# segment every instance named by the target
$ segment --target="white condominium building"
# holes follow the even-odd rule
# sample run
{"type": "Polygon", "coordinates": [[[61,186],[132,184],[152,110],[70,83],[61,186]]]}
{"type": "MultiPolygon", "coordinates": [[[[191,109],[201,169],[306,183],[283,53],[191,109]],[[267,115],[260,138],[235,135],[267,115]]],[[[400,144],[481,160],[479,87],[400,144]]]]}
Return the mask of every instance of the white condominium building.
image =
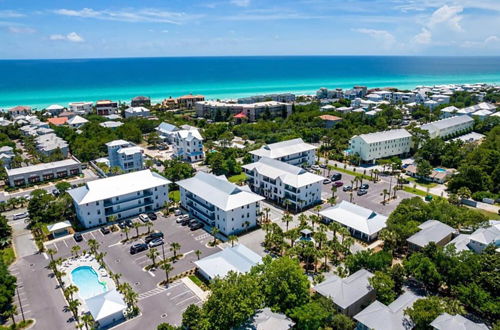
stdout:
{"type": "Polygon", "coordinates": [[[106,143],[108,150],[109,166],[114,167],[116,166],[127,172],[132,171],[139,170],[143,169],[143,149],[130,142],[123,140],[115,140],[110,142],[106,143]]]}
{"type": "Polygon", "coordinates": [[[260,149],[249,151],[253,156],[253,161],[257,161],[262,158],[265,157],[278,160],[293,165],[300,166],[304,164],[309,165],[314,165],[316,157],[315,152],[316,147],[310,144],[304,142],[301,138],[294,139],[262,146],[260,149]]]}
{"type": "Polygon", "coordinates": [[[350,149],[353,154],[358,154],[363,162],[375,162],[375,160],[382,158],[407,154],[410,150],[411,144],[411,134],[404,129],[396,129],[392,130],[366,134],[353,136],[350,140],[350,149]]]}
{"type": "Polygon", "coordinates": [[[257,162],[244,165],[245,172],[249,177],[249,184],[252,190],[258,194],[285,206],[287,199],[290,204],[290,209],[299,210],[316,204],[321,201],[321,188],[322,182],[325,178],[307,171],[299,167],[295,166],[276,160],[268,158],[262,158],[257,162]]]}
{"type": "Polygon", "coordinates": [[[471,130],[474,124],[474,120],[468,115],[464,115],[462,116],[456,116],[448,118],[443,119],[422,125],[420,128],[429,132],[429,136],[432,138],[440,137],[443,138],[450,137],[458,133],[462,134],[467,132],[471,130]]]}
{"type": "Polygon", "coordinates": [[[238,115],[238,118],[242,118],[246,117],[249,121],[255,121],[264,116],[275,117],[288,117],[292,112],[292,104],[273,101],[257,102],[256,103],[244,104],[231,103],[214,101],[202,101],[195,104],[197,116],[207,118],[216,119],[219,115],[225,118],[231,116],[238,115]]]}
{"type": "Polygon", "coordinates": [[[189,128],[191,129],[175,131],[173,134],[173,138],[174,156],[182,160],[190,162],[196,162],[204,160],[203,142],[203,138],[197,128],[189,128]]]}
{"type": "Polygon", "coordinates": [[[252,192],[248,186],[241,187],[229,182],[224,176],[217,176],[203,172],[198,172],[194,177],[176,182],[180,186],[181,204],[193,216],[201,220],[211,226],[215,226],[225,235],[236,234],[256,226],[258,217],[260,212],[260,201],[265,198],[252,192]]]}
{"type": "Polygon", "coordinates": [[[158,174],[149,170],[144,170],[87,182],[85,186],[79,187],[68,191],[69,195],[72,197],[78,219],[85,228],[96,226],[107,222],[111,216],[121,219],[132,217],[145,212],[150,212],[163,207],[168,200],[168,186],[171,182],[165,178],[158,174]]]}
{"type": "Polygon", "coordinates": [[[80,114],[80,115],[84,114],[88,114],[92,112],[93,108],[93,103],[91,102],[71,102],[73,103],[69,103],[69,109],[70,111],[75,113],[76,114],[80,114]]]}

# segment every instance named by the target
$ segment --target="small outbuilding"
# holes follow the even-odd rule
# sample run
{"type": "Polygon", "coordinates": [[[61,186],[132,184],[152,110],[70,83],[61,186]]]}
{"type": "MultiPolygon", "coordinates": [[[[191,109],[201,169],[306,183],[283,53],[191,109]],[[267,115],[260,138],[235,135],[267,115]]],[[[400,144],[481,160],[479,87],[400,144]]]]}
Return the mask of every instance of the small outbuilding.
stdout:
{"type": "Polygon", "coordinates": [[[47,225],[47,227],[48,231],[52,234],[53,238],[55,238],[67,235],[70,233],[70,229],[72,226],[70,222],[68,221],[62,221],[64,222],[53,223],[55,224],[47,225]]]}
{"type": "Polygon", "coordinates": [[[98,324],[98,328],[104,328],[124,320],[124,311],[126,310],[127,306],[123,299],[121,294],[115,290],[111,290],[98,295],[96,295],[84,301],[95,322],[98,324]]]}

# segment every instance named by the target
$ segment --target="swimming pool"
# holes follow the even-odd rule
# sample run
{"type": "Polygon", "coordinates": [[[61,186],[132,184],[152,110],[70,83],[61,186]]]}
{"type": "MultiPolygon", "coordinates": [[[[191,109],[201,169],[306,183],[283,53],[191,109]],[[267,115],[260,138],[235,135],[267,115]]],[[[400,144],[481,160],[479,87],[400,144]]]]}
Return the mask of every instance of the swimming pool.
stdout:
{"type": "Polygon", "coordinates": [[[446,169],[440,168],[435,168],[433,169],[437,172],[446,172],[446,169]]]}
{"type": "Polygon", "coordinates": [[[71,273],[72,282],[79,288],[78,294],[82,299],[86,299],[108,291],[105,283],[99,281],[99,277],[96,271],[92,267],[88,266],[81,266],[74,269],[71,273]]]}

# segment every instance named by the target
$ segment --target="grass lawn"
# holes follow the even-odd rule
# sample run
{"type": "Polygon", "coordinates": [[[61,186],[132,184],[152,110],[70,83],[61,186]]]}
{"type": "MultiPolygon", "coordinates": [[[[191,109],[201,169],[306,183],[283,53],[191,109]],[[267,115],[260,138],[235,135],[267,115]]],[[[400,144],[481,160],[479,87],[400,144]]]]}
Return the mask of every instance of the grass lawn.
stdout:
{"type": "Polygon", "coordinates": [[[342,167],[331,167],[332,171],[336,171],[348,174],[359,177],[361,177],[365,180],[371,180],[370,176],[368,175],[364,175],[362,170],[360,174],[360,172],[356,172],[349,170],[345,169],[342,167]]]}
{"type": "Polygon", "coordinates": [[[173,190],[175,191],[170,191],[169,194],[169,199],[174,201],[178,203],[179,201],[180,203],[180,190],[173,190]]]}
{"type": "Polygon", "coordinates": [[[247,178],[246,174],[242,172],[243,173],[237,174],[239,175],[230,176],[227,180],[233,183],[240,183],[244,182],[247,178]]]}
{"type": "Polygon", "coordinates": [[[403,189],[405,191],[409,193],[411,193],[420,196],[424,197],[428,195],[434,196],[432,197],[434,198],[440,198],[440,196],[433,194],[429,193],[429,194],[425,191],[419,189],[415,189],[411,187],[404,186],[403,189]]]}
{"type": "Polygon", "coordinates": [[[12,247],[7,247],[7,248],[0,250],[0,256],[3,261],[4,264],[9,265],[13,263],[15,259],[15,255],[14,251],[12,247]]]}
{"type": "Polygon", "coordinates": [[[484,215],[490,220],[500,220],[500,215],[482,209],[476,208],[470,208],[472,209],[479,212],[484,215]]]}
{"type": "Polygon", "coordinates": [[[420,181],[412,177],[408,177],[404,178],[411,182],[415,183],[421,186],[428,188],[432,188],[438,185],[437,183],[433,182],[420,181]]]}
{"type": "Polygon", "coordinates": [[[190,275],[189,278],[192,281],[204,291],[207,291],[208,289],[207,285],[197,276],[195,275],[190,275]]]}

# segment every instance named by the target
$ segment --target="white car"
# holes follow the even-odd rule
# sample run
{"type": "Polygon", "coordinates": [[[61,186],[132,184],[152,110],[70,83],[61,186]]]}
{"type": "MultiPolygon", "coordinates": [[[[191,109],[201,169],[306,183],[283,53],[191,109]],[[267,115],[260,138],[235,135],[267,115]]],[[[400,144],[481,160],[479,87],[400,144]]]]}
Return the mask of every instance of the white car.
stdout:
{"type": "Polygon", "coordinates": [[[175,216],[179,216],[183,214],[182,213],[180,209],[175,209],[174,214],[175,216]]]}
{"type": "Polygon", "coordinates": [[[149,248],[151,248],[162,245],[164,244],[164,240],[162,238],[158,238],[153,240],[148,243],[149,248]]]}
{"type": "Polygon", "coordinates": [[[140,220],[145,223],[150,221],[149,216],[148,218],[147,214],[140,214],[139,217],[140,220]]]}
{"type": "Polygon", "coordinates": [[[185,215],[180,215],[180,216],[176,218],[176,223],[180,223],[185,220],[188,219],[189,219],[189,215],[187,214],[183,214],[185,215]]]}

